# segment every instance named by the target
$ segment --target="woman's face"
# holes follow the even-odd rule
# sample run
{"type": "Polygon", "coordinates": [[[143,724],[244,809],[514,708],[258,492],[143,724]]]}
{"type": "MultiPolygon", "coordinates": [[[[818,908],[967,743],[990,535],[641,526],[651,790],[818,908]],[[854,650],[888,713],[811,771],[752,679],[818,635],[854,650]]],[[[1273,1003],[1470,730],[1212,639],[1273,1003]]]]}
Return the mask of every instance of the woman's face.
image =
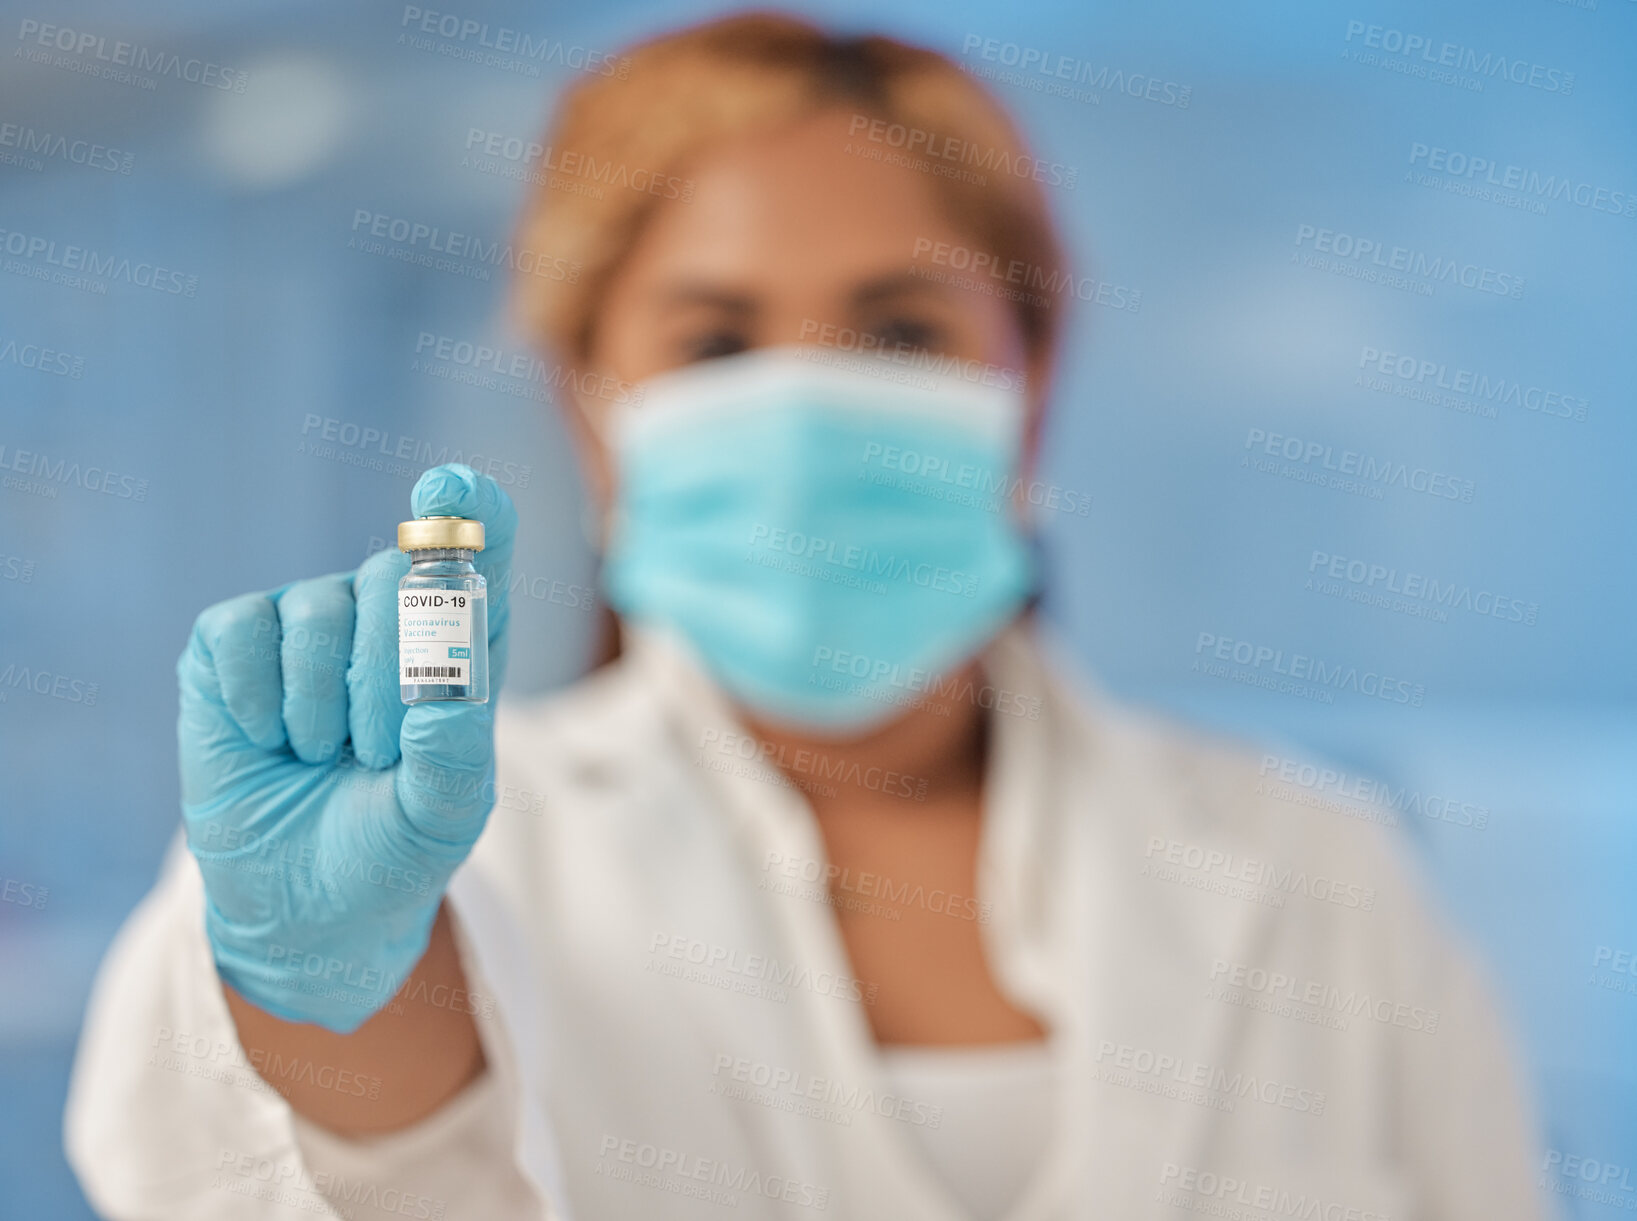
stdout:
{"type": "MultiPolygon", "coordinates": [[[[793,128],[720,146],[682,172],[696,184],[691,201],[662,200],[607,286],[595,327],[590,363],[599,371],[631,383],[680,366],[771,345],[836,343],[837,327],[849,342],[898,349],[899,344],[1028,373],[1031,398],[1039,394],[1041,370],[1029,368],[1018,315],[1003,299],[915,274],[939,270],[926,255],[940,243],[971,246],[972,239],[946,221],[930,174],[869,159],[885,147],[848,133],[853,114],[840,110],[821,113],[793,128]]],[[[599,494],[608,494],[608,458],[585,430],[599,494]]],[[[594,400],[586,408],[595,413],[605,407],[594,400]]]]}

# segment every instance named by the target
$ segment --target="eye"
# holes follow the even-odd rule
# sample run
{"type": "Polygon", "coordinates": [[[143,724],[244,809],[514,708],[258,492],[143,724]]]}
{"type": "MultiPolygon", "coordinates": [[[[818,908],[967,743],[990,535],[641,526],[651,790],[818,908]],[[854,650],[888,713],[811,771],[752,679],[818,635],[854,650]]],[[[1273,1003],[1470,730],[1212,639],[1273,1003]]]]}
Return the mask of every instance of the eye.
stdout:
{"type": "Polygon", "coordinates": [[[887,319],[870,329],[878,337],[884,350],[919,349],[932,351],[939,350],[945,345],[946,336],[942,327],[928,319],[904,315],[887,319]]]}
{"type": "Polygon", "coordinates": [[[746,336],[739,330],[728,328],[717,328],[685,339],[682,344],[682,359],[689,364],[729,356],[747,350],[750,344],[746,336]]]}

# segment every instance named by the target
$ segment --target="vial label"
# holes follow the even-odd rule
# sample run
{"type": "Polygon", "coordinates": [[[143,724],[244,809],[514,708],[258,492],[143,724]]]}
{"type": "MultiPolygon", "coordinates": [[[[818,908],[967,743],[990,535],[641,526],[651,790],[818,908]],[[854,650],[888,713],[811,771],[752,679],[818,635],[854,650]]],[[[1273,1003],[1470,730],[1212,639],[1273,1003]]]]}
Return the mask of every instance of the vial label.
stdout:
{"type": "Polygon", "coordinates": [[[475,604],[481,603],[485,595],[482,591],[419,589],[399,590],[399,641],[400,685],[410,685],[430,683],[463,686],[471,682],[472,634],[475,604]]]}

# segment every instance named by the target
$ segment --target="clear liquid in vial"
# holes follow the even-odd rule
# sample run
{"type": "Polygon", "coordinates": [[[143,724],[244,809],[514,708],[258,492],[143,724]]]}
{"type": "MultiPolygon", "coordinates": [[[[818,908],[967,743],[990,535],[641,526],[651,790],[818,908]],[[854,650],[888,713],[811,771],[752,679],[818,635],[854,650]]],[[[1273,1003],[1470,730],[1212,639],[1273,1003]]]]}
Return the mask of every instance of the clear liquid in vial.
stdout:
{"type": "Polygon", "coordinates": [[[486,581],[474,568],[472,551],[460,548],[438,548],[413,551],[411,570],[400,582],[398,596],[400,696],[404,704],[439,701],[488,702],[487,614],[486,581]]]}

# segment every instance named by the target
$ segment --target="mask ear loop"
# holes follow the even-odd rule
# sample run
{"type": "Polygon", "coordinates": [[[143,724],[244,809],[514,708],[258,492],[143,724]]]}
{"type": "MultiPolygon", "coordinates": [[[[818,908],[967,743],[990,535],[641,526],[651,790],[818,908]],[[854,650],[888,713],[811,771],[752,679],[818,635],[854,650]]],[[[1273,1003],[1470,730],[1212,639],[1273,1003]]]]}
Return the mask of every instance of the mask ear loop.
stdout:
{"type": "MultiPolygon", "coordinates": [[[[631,403],[612,401],[604,411],[593,410],[576,390],[571,389],[568,394],[582,422],[601,446],[610,463],[611,473],[617,477],[614,460],[618,452],[617,442],[621,421],[618,417],[609,420],[608,415],[631,410],[631,403]]],[[[612,495],[606,507],[599,509],[594,496],[587,495],[582,501],[578,515],[580,533],[588,548],[597,559],[599,569],[613,530],[615,508],[612,495]]]]}
{"type": "Polygon", "coordinates": [[[1040,607],[1046,595],[1045,569],[1048,552],[1037,524],[1032,519],[1022,535],[1029,552],[1030,580],[1031,584],[1022,609],[1025,614],[1032,614],[1040,607]]]}
{"type": "Polygon", "coordinates": [[[591,553],[597,558],[599,565],[606,550],[607,540],[611,525],[610,516],[607,512],[599,512],[590,497],[582,500],[578,516],[581,535],[591,553]]]}
{"type": "MultiPolygon", "coordinates": [[[[1022,609],[1024,615],[1034,614],[1046,597],[1046,573],[1049,551],[1044,540],[1042,515],[1028,497],[1024,495],[1021,507],[1014,503],[1008,503],[1000,510],[1013,516],[1013,525],[1028,553],[1030,584],[1022,609]]],[[[1017,407],[1026,417],[1027,407],[1020,399],[1017,407]]],[[[1018,470],[1017,464],[1018,458],[1014,453],[1014,470],[1018,470]]]]}

